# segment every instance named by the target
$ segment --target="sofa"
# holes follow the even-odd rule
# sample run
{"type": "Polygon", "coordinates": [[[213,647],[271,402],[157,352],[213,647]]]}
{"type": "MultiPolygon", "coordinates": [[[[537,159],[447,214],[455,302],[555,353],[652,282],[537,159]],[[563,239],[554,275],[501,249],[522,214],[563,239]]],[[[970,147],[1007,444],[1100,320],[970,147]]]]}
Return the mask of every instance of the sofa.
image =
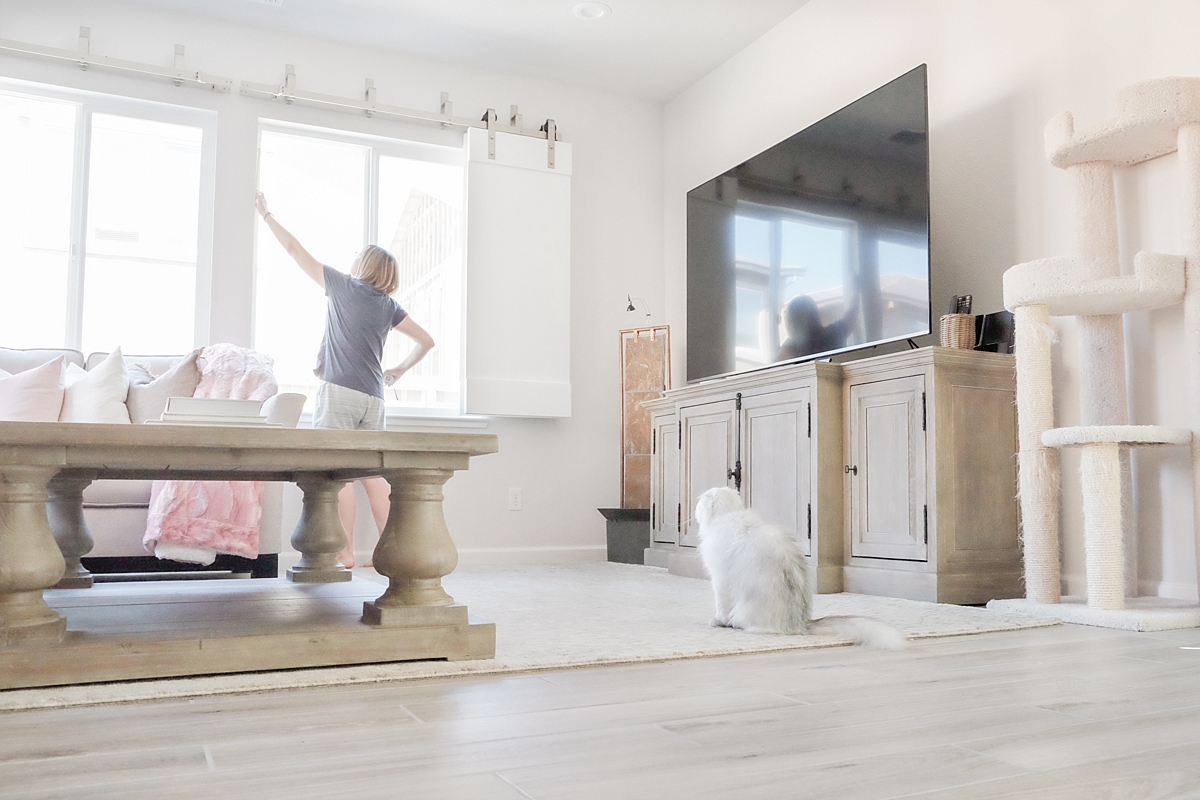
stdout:
{"type": "MultiPolygon", "coordinates": [[[[259,535],[259,558],[252,559],[222,554],[210,565],[201,566],[157,558],[143,547],[152,481],[97,480],[84,489],[84,520],[94,540],[93,550],[81,559],[82,566],[100,579],[135,578],[144,573],[184,572],[220,570],[253,577],[277,577],[278,555],[282,547],[282,483],[269,483],[264,487],[259,535]]],[[[106,353],[92,353],[85,358],[81,352],[69,349],[0,349],[0,380],[41,368],[49,370],[48,364],[61,356],[65,380],[95,376],[96,394],[119,392],[116,382],[97,374],[97,370],[118,371],[122,365],[131,385],[122,401],[132,423],[137,424],[160,416],[167,396],[190,396],[196,385],[187,369],[190,358],[192,370],[198,350],[185,356],[159,356],[121,355],[119,364],[106,353]]],[[[261,412],[272,423],[296,428],[305,400],[304,394],[278,393],[264,401],[261,412]]],[[[95,421],[120,421],[103,416],[122,413],[114,395],[106,406],[80,409],[80,399],[66,396],[59,419],[95,421]]]]}

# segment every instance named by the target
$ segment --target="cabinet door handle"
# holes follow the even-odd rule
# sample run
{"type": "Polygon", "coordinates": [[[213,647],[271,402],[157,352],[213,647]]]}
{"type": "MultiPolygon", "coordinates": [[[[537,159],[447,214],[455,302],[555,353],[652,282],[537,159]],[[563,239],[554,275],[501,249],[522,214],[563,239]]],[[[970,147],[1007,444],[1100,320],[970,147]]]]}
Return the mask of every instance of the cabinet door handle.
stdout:
{"type": "Polygon", "coordinates": [[[856,476],[858,471],[857,466],[845,466],[845,474],[852,474],[856,476]]]}

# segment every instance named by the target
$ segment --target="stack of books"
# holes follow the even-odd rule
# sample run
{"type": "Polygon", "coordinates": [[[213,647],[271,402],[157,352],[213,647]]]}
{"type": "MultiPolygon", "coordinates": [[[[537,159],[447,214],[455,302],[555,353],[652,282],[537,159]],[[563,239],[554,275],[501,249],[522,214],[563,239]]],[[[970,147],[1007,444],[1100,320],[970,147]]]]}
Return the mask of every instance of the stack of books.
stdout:
{"type": "Polygon", "coordinates": [[[268,423],[266,417],[260,414],[262,401],[212,398],[200,398],[170,397],[160,419],[148,421],[156,424],[282,427],[279,423],[268,423]]]}

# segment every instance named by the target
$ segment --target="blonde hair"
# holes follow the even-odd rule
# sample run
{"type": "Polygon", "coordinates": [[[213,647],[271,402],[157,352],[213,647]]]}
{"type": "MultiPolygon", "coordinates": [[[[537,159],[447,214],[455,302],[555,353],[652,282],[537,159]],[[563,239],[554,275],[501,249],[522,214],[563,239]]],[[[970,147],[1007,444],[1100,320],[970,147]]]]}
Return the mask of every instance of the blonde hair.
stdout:
{"type": "Polygon", "coordinates": [[[351,272],[352,276],[378,289],[386,295],[391,295],[397,290],[399,282],[398,268],[395,257],[388,251],[376,245],[368,245],[360,254],[351,272]]]}

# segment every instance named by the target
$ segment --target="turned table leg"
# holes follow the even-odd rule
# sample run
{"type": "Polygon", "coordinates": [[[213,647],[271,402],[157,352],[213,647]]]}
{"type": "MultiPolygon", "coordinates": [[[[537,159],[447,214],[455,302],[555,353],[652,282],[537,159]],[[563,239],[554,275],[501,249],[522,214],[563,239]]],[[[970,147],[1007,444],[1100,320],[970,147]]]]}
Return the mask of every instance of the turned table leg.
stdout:
{"type": "Polygon", "coordinates": [[[48,484],[47,516],[50,528],[66,563],[64,576],[54,588],[89,588],[93,586],[93,575],[81,565],[80,558],[90,552],[95,544],[84,519],[82,506],[84,489],[92,482],[92,478],[69,478],[55,477],[48,484]]]}
{"type": "Polygon", "coordinates": [[[324,476],[308,476],[295,481],[303,493],[301,516],[291,539],[292,546],[302,554],[299,564],[287,570],[287,577],[294,582],[318,583],[350,581],[353,573],[337,561],[336,556],[346,545],[346,537],[338,513],[338,493],[347,481],[334,480],[324,476]]]}
{"type": "Polygon", "coordinates": [[[63,575],[66,563],[52,534],[47,517],[47,484],[57,471],[58,467],[0,466],[0,644],[11,644],[29,641],[61,641],[67,621],[48,606],[43,598],[43,590],[53,587],[63,575]]]}
{"type": "Polygon", "coordinates": [[[389,617],[408,617],[406,611],[416,607],[432,607],[451,606],[455,601],[442,589],[441,578],[453,571],[457,564],[458,554],[445,523],[442,506],[442,487],[452,474],[450,469],[416,468],[390,471],[384,475],[391,486],[391,505],[387,523],[373,554],[374,568],[389,579],[389,587],[378,599],[364,604],[364,621],[374,624],[387,624],[389,617]]]}

